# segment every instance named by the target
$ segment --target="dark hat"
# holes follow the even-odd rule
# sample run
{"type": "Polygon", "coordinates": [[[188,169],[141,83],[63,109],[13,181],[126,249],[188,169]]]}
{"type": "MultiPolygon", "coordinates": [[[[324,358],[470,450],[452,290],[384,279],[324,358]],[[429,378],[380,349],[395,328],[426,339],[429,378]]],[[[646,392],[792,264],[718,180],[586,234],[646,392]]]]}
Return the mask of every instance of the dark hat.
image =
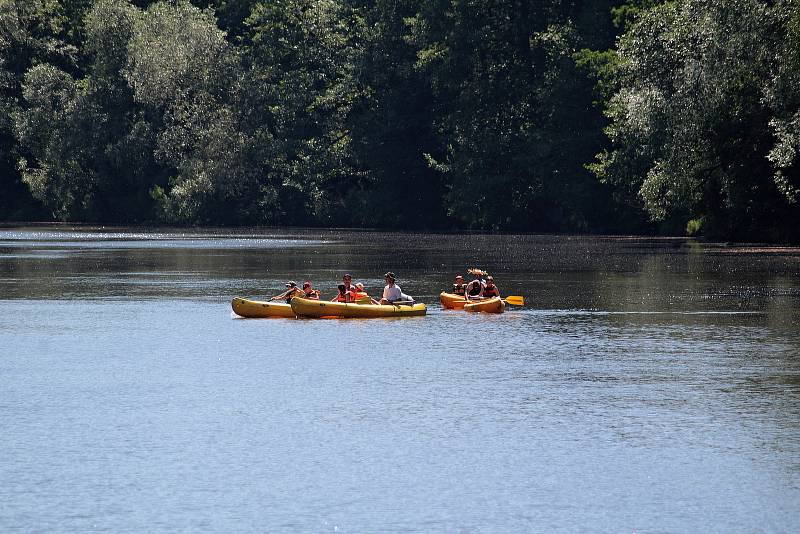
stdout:
{"type": "Polygon", "coordinates": [[[343,279],[346,278],[351,278],[352,280],[352,275],[348,273],[346,273],[343,275],[343,279]]]}
{"type": "Polygon", "coordinates": [[[296,287],[297,285],[297,283],[293,281],[286,282],[286,287],[296,287]]]}
{"type": "Polygon", "coordinates": [[[384,277],[390,277],[388,278],[396,279],[395,274],[392,272],[389,272],[385,273],[384,277]]]}

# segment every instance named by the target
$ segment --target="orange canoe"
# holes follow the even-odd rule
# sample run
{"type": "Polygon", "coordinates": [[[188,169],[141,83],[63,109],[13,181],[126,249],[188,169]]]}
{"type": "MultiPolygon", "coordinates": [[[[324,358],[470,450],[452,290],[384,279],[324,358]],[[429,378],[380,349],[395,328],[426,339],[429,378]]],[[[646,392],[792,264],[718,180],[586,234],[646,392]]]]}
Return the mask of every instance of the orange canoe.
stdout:
{"type": "Polygon", "coordinates": [[[503,313],[505,309],[505,302],[499,297],[492,298],[464,304],[464,310],[470,312],[497,313],[503,313]]]}
{"type": "Polygon", "coordinates": [[[440,300],[443,308],[448,309],[463,309],[465,304],[468,302],[464,297],[459,295],[442,292],[440,295],[440,300]]]}

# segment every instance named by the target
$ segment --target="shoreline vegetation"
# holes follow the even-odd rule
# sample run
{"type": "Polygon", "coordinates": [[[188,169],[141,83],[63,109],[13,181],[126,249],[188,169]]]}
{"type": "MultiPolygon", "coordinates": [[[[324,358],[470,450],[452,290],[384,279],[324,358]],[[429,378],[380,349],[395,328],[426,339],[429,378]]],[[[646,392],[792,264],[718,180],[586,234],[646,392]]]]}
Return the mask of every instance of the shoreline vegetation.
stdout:
{"type": "Polygon", "coordinates": [[[496,2],[327,0],[74,0],[7,0],[0,4],[0,221],[160,227],[246,227],[367,228],[383,231],[604,235],[690,236],[718,246],[800,243],[800,7],[792,0],[602,0],[595,2],[500,0],[496,2]]]}

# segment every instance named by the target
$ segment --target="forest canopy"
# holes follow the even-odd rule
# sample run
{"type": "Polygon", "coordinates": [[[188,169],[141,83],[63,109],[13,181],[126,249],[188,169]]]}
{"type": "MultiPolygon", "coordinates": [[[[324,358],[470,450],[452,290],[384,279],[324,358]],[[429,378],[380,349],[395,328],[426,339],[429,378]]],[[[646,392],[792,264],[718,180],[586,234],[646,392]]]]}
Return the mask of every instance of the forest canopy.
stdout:
{"type": "Polygon", "coordinates": [[[556,0],[170,0],[0,0],[0,220],[48,220],[107,223],[346,226],[439,230],[687,234],[734,240],[800,241],[800,4],[792,0],[646,0],[579,2],[556,0]]]}

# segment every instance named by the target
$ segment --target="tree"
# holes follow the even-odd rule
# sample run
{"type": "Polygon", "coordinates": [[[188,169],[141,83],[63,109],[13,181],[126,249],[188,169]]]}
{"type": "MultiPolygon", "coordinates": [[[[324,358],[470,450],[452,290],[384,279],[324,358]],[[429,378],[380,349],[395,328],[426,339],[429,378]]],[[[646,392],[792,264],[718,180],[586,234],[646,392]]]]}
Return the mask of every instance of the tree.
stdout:
{"type": "Polygon", "coordinates": [[[431,85],[423,70],[415,68],[418,48],[409,40],[409,18],[415,16],[419,7],[418,0],[392,1],[378,0],[365,9],[366,29],[362,53],[356,70],[358,87],[363,88],[364,98],[360,99],[348,119],[357,159],[369,173],[369,182],[346,199],[346,204],[353,207],[358,215],[357,222],[364,225],[412,228],[442,228],[448,225],[444,203],[445,189],[441,174],[429,166],[424,154],[441,154],[442,147],[434,126],[435,101],[431,85]]]}
{"type": "Polygon", "coordinates": [[[248,110],[247,129],[253,132],[255,156],[262,173],[259,184],[258,203],[270,222],[276,219],[295,224],[348,224],[356,213],[344,202],[349,193],[362,189],[368,177],[355,159],[352,148],[352,136],[347,119],[353,107],[362,97],[354,72],[363,31],[363,19],[358,11],[345,3],[332,0],[284,0],[257,5],[246,22],[248,28],[245,44],[246,61],[249,66],[244,107],[248,110]]]}
{"type": "Polygon", "coordinates": [[[774,168],[774,180],[778,191],[785,201],[795,208],[800,197],[800,160],[797,155],[800,150],[800,7],[795,3],[788,2],[779,4],[776,8],[777,14],[785,25],[786,30],[777,50],[778,55],[777,74],[771,78],[772,82],[768,87],[766,99],[774,115],[770,123],[776,142],[767,156],[774,168]]]}
{"type": "Polygon", "coordinates": [[[82,47],[85,76],[79,80],[54,65],[40,64],[30,69],[26,75],[24,87],[25,107],[17,113],[16,123],[19,142],[29,156],[21,162],[23,179],[33,194],[52,210],[56,218],[71,220],[131,222],[152,219],[152,203],[148,190],[159,177],[159,170],[153,161],[153,137],[148,124],[134,105],[132,93],[121,73],[127,62],[127,45],[140,12],[124,0],[99,0],[86,16],[80,27],[85,40],[82,47]]]}
{"type": "Polygon", "coordinates": [[[442,0],[421,5],[418,15],[410,19],[411,38],[418,47],[417,67],[430,79],[436,99],[434,119],[440,142],[439,151],[429,154],[430,165],[441,172],[448,189],[445,200],[450,215],[463,224],[484,229],[555,231],[559,230],[590,229],[592,205],[596,208],[598,198],[605,197],[610,205],[610,193],[597,186],[581,164],[588,147],[597,148],[597,136],[592,140],[584,131],[587,116],[596,115],[591,106],[591,83],[576,69],[572,56],[586,38],[576,31],[575,20],[586,23],[591,6],[520,0],[499,0],[487,3],[442,0]]]}
{"type": "Polygon", "coordinates": [[[212,12],[200,10],[184,0],[172,3],[159,2],[150,6],[134,23],[128,47],[128,57],[124,75],[133,92],[134,102],[142,107],[149,126],[155,134],[155,154],[158,161],[175,172],[167,186],[156,186],[151,192],[160,204],[161,219],[189,222],[218,222],[230,220],[225,208],[230,204],[235,210],[236,202],[249,192],[254,176],[246,164],[249,140],[238,129],[238,114],[234,104],[241,76],[238,56],[217,26],[212,12]]]}
{"type": "Polygon", "coordinates": [[[22,181],[17,166],[20,154],[14,131],[14,116],[19,111],[25,72],[36,63],[47,61],[66,67],[74,62],[75,48],[65,43],[66,23],[62,5],[54,0],[8,0],[0,3],[0,218],[24,218],[42,216],[43,209],[32,197],[22,181]]]}
{"type": "Polygon", "coordinates": [[[773,127],[779,130],[788,123],[773,121],[766,96],[777,68],[775,50],[785,50],[786,22],[782,9],[755,0],[690,0],[659,5],[641,12],[620,41],[612,76],[617,88],[607,103],[607,113],[612,121],[607,131],[614,148],[601,154],[593,169],[604,182],[636,191],[653,220],[688,226],[690,230],[729,238],[754,239],[771,232],[770,238],[788,237],[789,228],[776,221],[797,220],[798,212],[792,204],[791,190],[797,185],[783,181],[787,174],[774,175],[768,156],[781,166],[791,162],[780,156],[780,145],[773,151],[773,127]]]}

